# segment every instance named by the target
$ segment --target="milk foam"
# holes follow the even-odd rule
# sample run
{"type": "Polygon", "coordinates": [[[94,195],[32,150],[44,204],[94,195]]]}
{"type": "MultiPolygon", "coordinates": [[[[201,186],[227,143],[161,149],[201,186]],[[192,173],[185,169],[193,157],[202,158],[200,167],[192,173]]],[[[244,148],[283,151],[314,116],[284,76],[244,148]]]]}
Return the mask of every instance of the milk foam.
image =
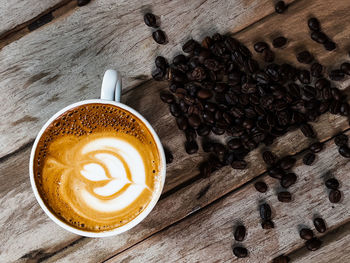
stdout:
{"type": "Polygon", "coordinates": [[[107,171],[99,164],[95,163],[87,163],[80,172],[85,178],[93,182],[96,181],[108,180],[107,184],[101,187],[92,188],[96,196],[85,189],[79,189],[76,195],[80,195],[87,205],[96,210],[103,212],[110,212],[120,210],[125,208],[136,200],[146,187],[146,176],[144,164],[141,156],[137,149],[126,141],[116,138],[100,138],[92,141],[83,147],[81,152],[82,156],[87,156],[96,158],[106,167],[107,171]],[[114,195],[124,188],[127,185],[127,189],[119,194],[114,198],[106,201],[103,197],[114,195]],[[127,178],[128,170],[130,171],[131,178],[127,178]],[[110,173],[110,177],[107,176],[106,172],[110,173]],[[120,156],[121,160],[115,156],[120,156]]]}

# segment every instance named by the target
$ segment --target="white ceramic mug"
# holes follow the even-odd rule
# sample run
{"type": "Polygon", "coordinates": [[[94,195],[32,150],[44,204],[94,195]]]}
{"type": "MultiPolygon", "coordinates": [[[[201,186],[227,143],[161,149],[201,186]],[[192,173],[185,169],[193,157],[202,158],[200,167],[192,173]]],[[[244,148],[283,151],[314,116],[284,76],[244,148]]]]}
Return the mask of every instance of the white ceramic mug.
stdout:
{"type": "Polygon", "coordinates": [[[76,234],[89,237],[104,237],[116,235],[125,232],[138,224],[149,214],[156,204],[161,194],[164,185],[166,174],[166,164],[164,150],[157,134],[147,120],[138,112],[126,105],[120,102],[121,92],[121,79],[117,72],[113,70],[107,70],[104,75],[101,90],[101,99],[84,100],[70,105],[64,108],[51,117],[45,124],[39,132],[33,145],[30,158],[29,169],[31,185],[35,196],[39,204],[46,214],[56,223],[60,226],[69,231],[76,234]],[[65,112],[75,107],[92,103],[110,104],[126,110],[138,117],[146,126],[151,133],[156,143],[160,157],[160,175],[161,177],[159,189],[154,195],[151,201],[143,212],[140,213],[136,218],[124,225],[113,230],[101,232],[92,232],[80,230],[58,219],[55,214],[51,212],[45,204],[40,195],[34,179],[34,157],[39,140],[46,129],[55,119],[65,112]]]}

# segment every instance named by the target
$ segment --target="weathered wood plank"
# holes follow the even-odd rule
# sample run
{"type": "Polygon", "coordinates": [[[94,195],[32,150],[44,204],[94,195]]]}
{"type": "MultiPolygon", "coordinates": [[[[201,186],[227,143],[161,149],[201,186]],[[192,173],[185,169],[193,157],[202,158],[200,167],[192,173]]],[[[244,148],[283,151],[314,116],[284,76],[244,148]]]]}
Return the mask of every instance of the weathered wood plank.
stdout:
{"type": "MultiPolygon", "coordinates": [[[[299,236],[298,230],[303,224],[314,229],[312,221],[314,216],[320,216],[324,218],[329,230],[336,228],[350,220],[350,182],[348,178],[350,171],[350,164],[349,160],[339,155],[337,147],[332,140],[326,144],[326,150],[318,154],[316,163],[312,166],[303,165],[299,158],[293,171],[299,176],[296,184],[289,188],[293,196],[293,202],[286,204],[277,201],[276,193],[280,188],[279,183],[274,179],[266,175],[258,179],[265,181],[269,186],[268,192],[264,194],[258,193],[253,186],[255,180],[241,190],[231,193],[212,205],[142,242],[127,250],[107,262],[120,262],[124,260],[128,262],[235,262],[268,262],[273,258],[283,253],[287,253],[303,246],[303,242],[299,236]],[[237,243],[233,238],[233,227],[241,222],[246,226],[248,233],[246,238],[242,243],[249,251],[250,257],[246,259],[238,259],[232,255],[231,246],[237,243]],[[328,200],[327,190],[324,185],[324,181],[327,176],[328,171],[342,182],[341,189],[343,196],[342,202],[338,204],[331,204],[328,200]],[[267,202],[272,206],[275,228],[271,230],[263,230],[260,225],[258,206],[260,202],[267,202]]],[[[322,262],[322,254],[317,257],[322,262]]],[[[323,234],[316,233],[317,237],[323,234]]]]}
{"type": "Polygon", "coordinates": [[[70,0],[49,0],[41,1],[31,0],[27,1],[15,0],[10,1],[6,0],[1,0],[0,3],[1,8],[0,13],[1,20],[0,29],[0,36],[7,32],[36,17],[60,3],[68,2],[70,0]]]}
{"type": "Polygon", "coordinates": [[[269,0],[238,0],[226,2],[220,2],[213,0],[189,1],[182,0],[170,1],[153,0],[141,1],[126,1],[101,0],[92,2],[83,8],[78,9],[70,15],[49,24],[4,47],[0,52],[0,59],[5,66],[0,72],[0,91],[3,99],[0,108],[0,157],[12,152],[33,139],[40,128],[49,117],[64,106],[83,99],[99,97],[99,89],[103,72],[108,68],[118,69],[123,76],[124,89],[149,79],[155,56],[159,54],[170,56],[180,51],[182,45],[189,37],[200,38],[205,34],[212,34],[217,31],[224,32],[237,32],[252,23],[273,12],[273,3],[269,0]],[[169,42],[166,46],[156,45],[151,36],[151,31],[143,22],[143,13],[150,9],[161,18],[161,27],[168,34],[169,42]]]}

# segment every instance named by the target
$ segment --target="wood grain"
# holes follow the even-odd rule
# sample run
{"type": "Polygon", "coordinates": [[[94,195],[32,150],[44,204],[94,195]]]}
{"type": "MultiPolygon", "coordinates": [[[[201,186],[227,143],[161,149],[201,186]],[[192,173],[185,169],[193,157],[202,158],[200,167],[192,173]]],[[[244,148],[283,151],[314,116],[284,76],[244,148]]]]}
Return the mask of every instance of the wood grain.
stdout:
{"type": "Polygon", "coordinates": [[[347,223],[332,231],[320,239],[323,241],[323,245],[316,253],[312,253],[305,249],[304,247],[290,254],[289,256],[292,262],[296,262],[321,263],[328,263],[326,262],[339,263],[350,262],[350,223],[347,223]]]}
{"type": "Polygon", "coordinates": [[[24,1],[18,0],[10,0],[12,1],[5,0],[1,0],[0,3],[1,8],[0,13],[1,18],[0,31],[0,36],[7,32],[21,25],[28,21],[29,21],[58,4],[62,2],[68,2],[63,0],[47,0],[43,1],[29,0],[24,1]]]}
{"type": "Polygon", "coordinates": [[[23,145],[33,140],[36,134],[45,121],[61,108],[74,102],[90,98],[98,98],[102,75],[107,68],[115,68],[121,72],[125,89],[138,84],[150,78],[150,74],[156,55],[163,54],[170,57],[179,52],[183,43],[191,37],[199,39],[206,34],[217,32],[236,32],[266,16],[273,12],[273,3],[269,0],[237,0],[221,3],[215,0],[187,1],[183,0],[169,1],[156,0],[138,1],[129,1],[99,0],[91,3],[60,19],[41,28],[4,47],[0,52],[0,59],[4,66],[0,73],[0,90],[3,99],[0,108],[0,158],[14,151],[23,145]],[[169,42],[166,46],[157,45],[151,37],[151,30],[143,23],[143,14],[150,9],[161,18],[161,27],[168,34],[169,42]],[[37,121],[17,122],[26,115],[37,119],[37,121]]]}
{"type": "MultiPolygon", "coordinates": [[[[298,175],[297,183],[288,189],[293,195],[293,202],[286,204],[277,201],[276,193],[280,190],[279,182],[267,175],[262,176],[259,180],[264,180],[269,186],[269,190],[264,194],[257,192],[253,185],[256,179],[242,189],[232,192],[212,205],[157,234],[118,255],[106,262],[163,262],[268,262],[273,258],[283,253],[287,253],[301,247],[304,243],[299,236],[298,230],[303,226],[308,226],[315,231],[312,221],[315,216],[320,216],[324,218],[329,230],[336,228],[350,220],[350,184],[348,177],[350,170],[350,161],[339,155],[337,147],[332,140],[326,144],[326,150],[318,154],[316,163],[312,166],[304,166],[300,159],[303,155],[298,155],[299,159],[293,171],[298,175]],[[250,256],[246,259],[238,259],[233,256],[231,246],[238,244],[233,238],[233,229],[238,223],[243,223],[247,228],[248,233],[245,240],[241,242],[249,251],[250,256]],[[342,182],[341,189],[343,196],[342,202],[338,204],[331,204],[328,200],[327,190],[323,181],[329,176],[328,172],[342,182]],[[271,230],[263,230],[260,225],[258,205],[264,201],[271,205],[273,212],[273,220],[275,224],[275,228],[271,230]]],[[[317,258],[322,261],[322,254],[317,258]]],[[[319,233],[314,233],[318,236],[323,236],[319,233]]]]}

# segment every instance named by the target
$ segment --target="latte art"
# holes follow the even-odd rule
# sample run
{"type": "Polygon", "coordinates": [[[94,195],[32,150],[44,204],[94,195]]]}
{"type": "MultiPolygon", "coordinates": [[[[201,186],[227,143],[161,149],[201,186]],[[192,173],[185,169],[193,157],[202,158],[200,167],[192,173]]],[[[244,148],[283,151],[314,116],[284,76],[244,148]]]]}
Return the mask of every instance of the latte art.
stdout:
{"type": "Polygon", "coordinates": [[[36,175],[35,180],[43,200],[57,217],[77,228],[96,232],[110,230],[130,222],[148,206],[159,186],[160,157],[153,138],[143,123],[130,113],[125,114],[125,111],[113,106],[105,107],[95,104],[73,110],[59,117],[45,132],[40,140],[36,155],[38,161],[34,167],[36,175]]]}

